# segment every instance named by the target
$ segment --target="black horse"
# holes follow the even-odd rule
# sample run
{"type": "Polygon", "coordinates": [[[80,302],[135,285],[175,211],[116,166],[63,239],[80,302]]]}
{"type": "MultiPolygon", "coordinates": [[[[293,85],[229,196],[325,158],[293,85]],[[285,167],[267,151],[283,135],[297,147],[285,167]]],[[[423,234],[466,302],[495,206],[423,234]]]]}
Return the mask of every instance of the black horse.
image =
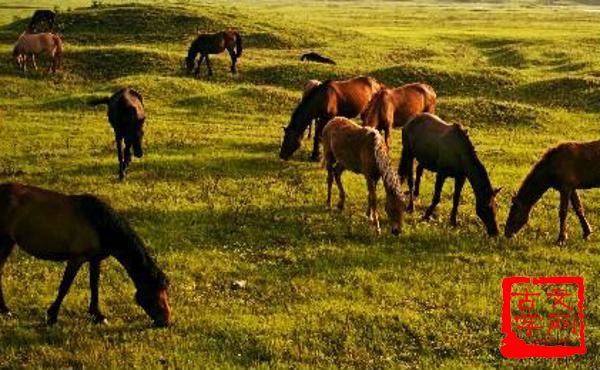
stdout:
{"type": "Polygon", "coordinates": [[[56,324],[60,306],[82,264],[90,262],[90,283],[91,295],[89,311],[96,323],[103,323],[106,319],[99,309],[98,290],[101,261],[112,255],[124,267],[137,289],[135,299],[157,326],[168,326],[171,320],[171,311],[168,301],[168,280],[145,248],[144,243],[124,218],[117,213],[106,203],[92,195],[69,195],[25,185],[13,183],[0,184],[0,314],[10,314],[2,293],[1,280],[3,266],[16,245],[29,254],[39,259],[55,261],[67,261],[67,265],[55,300],[47,311],[47,324],[56,324]]]}
{"type": "Polygon", "coordinates": [[[208,70],[208,75],[212,77],[212,64],[209,59],[209,54],[218,54],[227,49],[231,59],[231,71],[234,75],[237,71],[236,64],[237,60],[242,54],[242,39],[240,34],[235,31],[226,31],[213,34],[201,34],[193,41],[188,50],[188,54],[185,60],[185,65],[188,73],[193,73],[197,76],[199,73],[199,68],[205,59],[208,70]],[[196,55],[201,54],[197,64],[196,62],[196,55]]]}
{"type": "Polygon", "coordinates": [[[49,10],[36,10],[33,15],[27,28],[28,32],[36,32],[38,26],[46,22],[48,28],[43,31],[52,31],[54,27],[56,15],[53,11],[49,10]]]}
{"type": "Polygon", "coordinates": [[[125,88],[118,91],[110,97],[92,100],[88,103],[91,105],[108,104],[108,119],[115,132],[116,143],[119,166],[119,179],[123,180],[127,169],[131,161],[131,148],[133,148],[134,155],[139,158],[143,157],[142,141],[144,132],[143,128],[146,116],[145,113],[142,95],[136,91],[130,88],[125,88]],[[125,148],[123,151],[123,140],[125,143],[125,148]]]}
{"type": "Polygon", "coordinates": [[[314,52],[310,52],[310,53],[303,54],[301,57],[301,61],[309,61],[321,63],[328,64],[336,65],[336,62],[329,58],[322,56],[321,55],[314,52]]]}

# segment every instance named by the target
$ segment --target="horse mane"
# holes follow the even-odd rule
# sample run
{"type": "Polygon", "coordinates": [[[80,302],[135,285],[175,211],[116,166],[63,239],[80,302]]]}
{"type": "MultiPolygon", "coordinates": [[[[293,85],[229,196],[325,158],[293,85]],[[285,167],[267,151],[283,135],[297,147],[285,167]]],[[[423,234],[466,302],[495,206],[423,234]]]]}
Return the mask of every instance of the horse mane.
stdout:
{"type": "MultiPolygon", "coordinates": [[[[316,86],[306,93],[299,104],[295,109],[292,114],[289,128],[293,125],[296,126],[298,121],[299,116],[304,113],[310,103],[315,96],[320,93],[326,90],[329,86],[332,80],[324,80],[321,84],[316,86]]],[[[310,122],[305,122],[306,126],[310,122]]],[[[300,129],[302,130],[306,127],[302,127],[300,129]]]]}
{"type": "Polygon", "coordinates": [[[388,154],[388,150],[383,137],[381,135],[376,129],[369,127],[364,127],[368,132],[368,134],[372,136],[374,140],[374,152],[375,160],[386,190],[393,192],[394,196],[401,199],[403,196],[400,181],[396,172],[393,168],[388,154]]]}
{"type": "Polygon", "coordinates": [[[124,266],[137,288],[164,289],[168,287],[169,283],[167,277],[157,266],[155,262],[148,252],[143,242],[127,221],[105,202],[94,196],[89,194],[72,196],[78,201],[80,208],[87,220],[96,231],[102,248],[112,255],[124,266]]]}
{"type": "Polygon", "coordinates": [[[467,150],[468,154],[472,157],[474,166],[476,170],[483,178],[486,183],[489,184],[489,187],[493,193],[490,177],[485,167],[479,158],[476,150],[468,134],[468,131],[462,125],[458,124],[454,124],[454,128],[458,134],[457,136],[463,143],[467,150]]]}

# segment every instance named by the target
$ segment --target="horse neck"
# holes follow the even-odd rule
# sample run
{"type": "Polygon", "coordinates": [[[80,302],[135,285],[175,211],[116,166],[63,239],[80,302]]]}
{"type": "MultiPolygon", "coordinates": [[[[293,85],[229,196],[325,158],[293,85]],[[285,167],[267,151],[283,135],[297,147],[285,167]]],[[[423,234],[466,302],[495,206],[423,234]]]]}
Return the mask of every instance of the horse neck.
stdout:
{"type": "Polygon", "coordinates": [[[477,203],[482,202],[488,202],[493,193],[493,188],[487,172],[485,168],[473,150],[468,153],[468,160],[465,167],[465,173],[473,189],[477,203]]]}
{"type": "Polygon", "coordinates": [[[131,240],[119,244],[111,253],[125,269],[138,290],[144,286],[155,281],[158,268],[152,258],[150,257],[139,239],[137,240],[131,240]]]}
{"type": "MultiPolygon", "coordinates": [[[[307,99],[303,99],[294,112],[291,120],[290,127],[296,131],[303,132],[308,126],[313,119],[316,118],[316,113],[318,102],[317,96],[320,96],[318,93],[316,97],[315,95],[308,96],[307,99]]],[[[315,87],[319,89],[319,86],[315,87]]]]}
{"type": "Polygon", "coordinates": [[[525,206],[531,208],[542,196],[546,192],[550,186],[547,180],[546,171],[543,162],[536,164],[533,169],[527,176],[520,187],[515,198],[525,206]]]}

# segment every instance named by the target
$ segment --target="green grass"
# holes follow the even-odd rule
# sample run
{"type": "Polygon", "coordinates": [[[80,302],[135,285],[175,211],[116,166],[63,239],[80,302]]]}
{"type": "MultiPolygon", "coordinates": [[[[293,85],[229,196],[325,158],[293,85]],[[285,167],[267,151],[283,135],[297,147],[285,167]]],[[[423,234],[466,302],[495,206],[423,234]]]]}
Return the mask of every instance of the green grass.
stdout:
{"type": "MultiPolygon", "coordinates": [[[[34,259],[19,251],[10,257],[5,269],[5,294],[16,318],[0,318],[0,368],[174,368],[221,367],[512,368],[591,368],[600,366],[599,300],[600,249],[597,236],[584,243],[575,216],[569,215],[569,242],[564,248],[553,245],[558,231],[558,196],[551,192],[536,206],[530,222],[514,240],[488,238],[475,215],[471,187],[464,189],[457,230],[448,226],[452,184],[447,185],[436,221],[426,224],[409,215],[402,237],[378,236],[363,217],[367,191],[361,176],[343,175],[349,198],[345,212],[325,210],[325,171],[310,161],[308,140],[288,163],[277,158],[282,132],[308,78],[347,78],[360,74],[370,74],[390,86],[421,80],[434,85],[439,97],[439,115],[466,126],[495,185],[505,187],[498,199],[500,226],[504,226],[512,194],[545,148],[562,141],[597,139],[600,114],[600,14],[575,5],[546,8],[536,1],[500,5],[356,1],[316,2],[267,1],[211,2],[180,1],[160,6],[124,5],[88,9],[89,1],[62,1],[60,17],[66,42],[64,69],[54,77],[41,72],[22,75],[9,62],[9,54],[32,9],[22,0],[12,2],[0,13],[0,180],[17,181],[71,193],[90,192],[103,197],[129,218],[171,280],[175,326],[157,331],[133,300],[134,289],[124,270],[112,259],[102,265],[101,304],[110,321],[108,326],[93,326],[85,314],[88,302],[87,270],[82,270],[65,301],[56,327],[44,326],[44,312],[54,298],[64,265],[34,259]],[[508,361],[500,356],[501,279],[513,275],[582,275],[586,282],[586,355],[569,359],[508,361]],[[128,84],[144,94],[147,108],[146,157],[133,163],[126,182],[118,183],[112,135],[104,109],[85,106],[88,97],[108,94],[128,84]],[[182,58],[198,27],[206,31],[235,26],[247,37],[237,76],[229,75],[226,55],[214,57],[215,77],[192,79],[181,71],[182,58]],[[322,52],[338,62],[334,67],[298,62],[299,55],[308,50],[322,52]],[[231,288],[236,279],[249,282],[244,290],[231,288]]],[[[591,225],[600,227],[600,195],[595,189],[582,194],[591,225]]],[[[427,173],[417,211],[421,213],[431,197],[433,176],[427,173]]],[[[392,160],[399,161],[400,134],[393,132],[392,160]]],[[[53,7],[52,0],[35,5],[53,7]]]]}

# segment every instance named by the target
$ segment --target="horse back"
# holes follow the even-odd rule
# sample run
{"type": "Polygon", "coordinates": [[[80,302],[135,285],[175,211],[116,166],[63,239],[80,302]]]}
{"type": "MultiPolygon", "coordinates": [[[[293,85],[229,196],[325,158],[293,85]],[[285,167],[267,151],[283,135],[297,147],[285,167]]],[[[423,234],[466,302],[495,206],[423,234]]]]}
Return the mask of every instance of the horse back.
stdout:
{"type": "Polygon", "coordinates": [[[536,170],[545,172],[547,177],[551,183],[550,186],[559,189],[564,186],[575,188],[591,188],[600,187],[600,171],[597,164],[600,162],[600,141],[593,141],[591,142],[571,142],[563,143],[547,151],[535,167],[536,170]]]}
{"type": "Polygon", "coordinates": [[[145,111],[141,94],[134,90],[129,88],[125,88],[117,92],[112,96],[108,105],[108,114],[110,123],[116,128],[121,128],[121,126],[133,124],[142,124],[145,119],[145,111]]]}
{"type": "Polygon", "coordinates": [[[370,175],[376,165],[374,155],[375,136],[377,132],[370,128],[365,128],[344,117],[335,117],[327,123],[323,131],[323,142],[326,161],[333,159],[345,168],[353,172],[370,175]]]}
{"type": "Polygon", "coordinates": [[[12,183],[0,185],[0,233],[8,236],[13,240],[24,250],[30,254],[39,258],[53,260],[62,260],[83,255],[95,255],[100,253],[99,239],[95,230],[82,212],[76,200],[71,196],[35,187],[12,183]]]}
{"type": "Polygon", "coordinates": [[[338,111],[336,115],[352,118],[360,114],[365,110],[373,95],[379,91],[381,87],[377,81],[370,77],[362,76],[350,80],[342,81],[335,81],[331,82],[331,94],[335,94],[336,98],[337,106],[338,111]]]}

